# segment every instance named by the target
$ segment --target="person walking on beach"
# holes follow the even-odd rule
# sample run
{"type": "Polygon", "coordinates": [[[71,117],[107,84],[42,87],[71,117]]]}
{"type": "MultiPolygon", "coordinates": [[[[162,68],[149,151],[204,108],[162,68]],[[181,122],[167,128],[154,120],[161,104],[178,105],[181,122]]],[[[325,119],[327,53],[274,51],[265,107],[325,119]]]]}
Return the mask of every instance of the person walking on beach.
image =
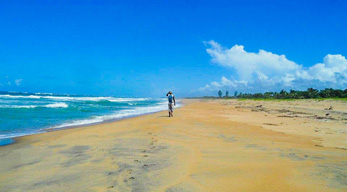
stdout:
{"type": "Polygon", "coordinates": [[[173,117],[173,110],[176,103],[175,100],[175,98],[172,92],[170,90],[166,95],[168,98],[168,107],[169,117],[173,117]]]}

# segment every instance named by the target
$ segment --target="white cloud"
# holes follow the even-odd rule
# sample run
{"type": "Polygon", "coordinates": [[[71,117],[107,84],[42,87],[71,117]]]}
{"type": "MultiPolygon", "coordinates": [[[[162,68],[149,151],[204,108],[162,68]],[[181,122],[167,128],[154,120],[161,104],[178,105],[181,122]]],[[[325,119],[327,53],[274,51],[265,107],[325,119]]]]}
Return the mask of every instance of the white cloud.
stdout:
{"type": "Polygon", "coordinates": [[[222,46],[216,42],[212,41],[205,43],[210,46],[206,51],[212,58],[212,62],[223,67],[234,69],[237,73],[230,79],[223,76],[219,82],[213,82],[206,86],[198,89],[202,91],[215,90],[223,88],[228,89],[241,90],[249,92],[253,92],[276,91],[280,89],[287,89],[291,88],[298,89],[305,89],[309,87],[322,88],[328,87],[337,88],[346,88],[347,84],[347,61],[345,57],[340,54],[334,55],[329,54],[324,57],[323,63],[318,63],[310,67],[306,68],[286,58],[286,55],[279,55],[260,49],[258,53],[249,52],[245,51],[243,45],[235,45],[229,49],[222,46]]]}
{"type": "Polygon", "coordinates": [[[222,85],[220,83],[216,82],[212,82],[211,85],[211,86],[216,87],[221,87],[222,85]]]}
{"type": "Polygon", "coordinates": [[[23,80],[24,79],[16,79],[15,82],[16,85],[19,86],[20,86],[23,80]]]}
{"type": "Polygon", "coordinates": [[[277,55],[260,49],[258,53],[247,52],[242,45],[236,45],[229,49],[223,47],[214,41],[207,42],[212,47],[207,49],[207,53],[212,57],[213,62],[222,66],[236,69],[240,79],[243,80],[251,80],[253,74],[262,74],[268,76],[283,74],[297,70],[303,68],[294,62],[289,60],[283,55],[277,55]]]}
{"type": "Polygon", "coordinates": [[[323,58],[323,63],[319,63],[311,67],[306,71],[303,72],[306,73],[304,72],[308,73],[303,77],[299,75],[299,77],[305,78],[308,79],[316,79],[320,81],[328,81],[336,83],[338,83],[338,79],[337,77],[341,75],[345,77],[347,77],[347,72],[346,74],[347,68],[347,61],[345,57],[341,55],[333,55],[329,54],[323,58]]]}

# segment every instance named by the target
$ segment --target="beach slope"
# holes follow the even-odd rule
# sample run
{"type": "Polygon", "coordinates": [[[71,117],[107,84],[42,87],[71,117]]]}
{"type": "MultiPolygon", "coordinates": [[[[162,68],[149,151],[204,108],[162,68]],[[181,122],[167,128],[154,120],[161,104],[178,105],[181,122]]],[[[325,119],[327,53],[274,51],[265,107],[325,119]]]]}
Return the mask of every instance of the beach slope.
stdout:
{"type": "Polygon", "coordinates": [[[330,112],[336,120],[320,117],[322,103],[310,103],[310,107],[300,107],[306,103],[283,103],[271,101],[262,103],[231,100],[185,100],[186,105],[176,110],[173,118],[169,118],[166,111],[103,124],[51,132],[18,138],[16,144],[0,147],[0,191],[347,191],[346,173],[347,169],[346,130],[345,114],[337,112],[346,110],[346,103],[324,103],[324,105],[336,105],[335,112],[330,112]]]}

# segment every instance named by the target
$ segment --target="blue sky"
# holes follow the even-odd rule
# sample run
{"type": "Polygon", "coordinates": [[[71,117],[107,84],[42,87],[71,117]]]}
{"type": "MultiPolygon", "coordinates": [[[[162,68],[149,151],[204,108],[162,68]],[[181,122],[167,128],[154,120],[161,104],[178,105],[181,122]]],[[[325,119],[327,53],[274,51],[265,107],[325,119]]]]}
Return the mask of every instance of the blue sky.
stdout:
{"type": "Polygon", "coordinates": [[[233,91],[253,92],[276,91],[283,89],[304,89],[311,87],[321,89],[325,87],[347,88],[347,19],[347,1],[342,0],[310,1],[262,1],[258,0],[244,1],[239,0],[231,1],[131,1],[0,1],[0,90],[11,91],[44,92],[101,95],[111,95],[125,97],[161,97],[169,90],[173,90],[178,96],[215,95],[217,89],[233,91]]]}

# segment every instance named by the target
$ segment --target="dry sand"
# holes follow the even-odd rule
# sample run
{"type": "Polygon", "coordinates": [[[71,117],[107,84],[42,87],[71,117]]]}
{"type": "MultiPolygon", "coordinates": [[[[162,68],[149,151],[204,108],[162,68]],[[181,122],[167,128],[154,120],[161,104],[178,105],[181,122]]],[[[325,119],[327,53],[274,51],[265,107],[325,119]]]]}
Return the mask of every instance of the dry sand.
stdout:
{"type": "Polygon", "coordinates": [[[347,120],[347,103],[340,101],[321,101],[307,100],[284,102],[275,101],[197,100],[186,100],[186,105],[175,111],[174,118],[167,118],[167,111],[109,123],[27,136],[19,138],[17,143],[8,146],[0,147],[0,191],[214,191],[347,191],[347,146],[346,142],[347,120]],[[334,110],[323,110],[331,106],[334,110]]]}

